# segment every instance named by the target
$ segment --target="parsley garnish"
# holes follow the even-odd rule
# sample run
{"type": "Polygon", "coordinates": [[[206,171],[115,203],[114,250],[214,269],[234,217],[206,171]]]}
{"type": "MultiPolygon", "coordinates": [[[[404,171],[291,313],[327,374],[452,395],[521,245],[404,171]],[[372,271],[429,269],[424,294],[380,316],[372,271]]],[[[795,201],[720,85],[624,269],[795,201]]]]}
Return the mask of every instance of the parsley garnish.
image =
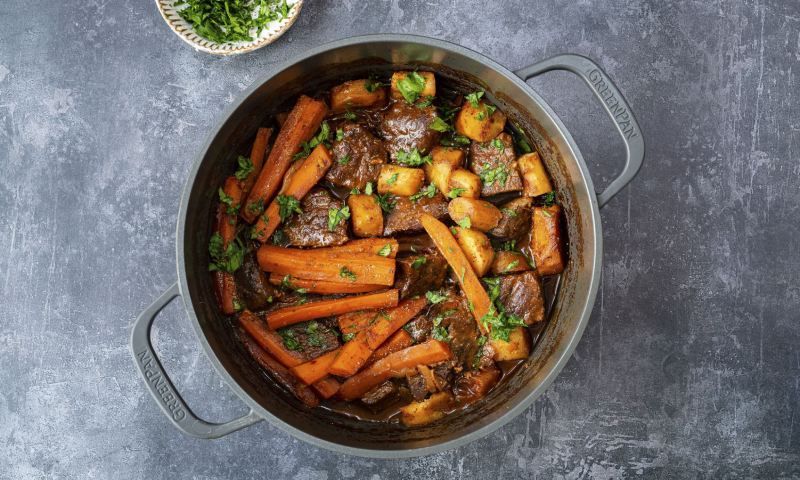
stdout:
{"type": "Polygon", "coordinates": [[[350,210],[348,206],[345,206],[340,209],[332,208],[328,210],[328,231],[334,231],[342,221],[350,218],[350,210]]]}
{"type": "Polygon", "coordinates": [[[277,245],[281,245],[286,244],[288,240],[285,233],[282,229],[279,229],[274,232],[272,239],[273,244],[277,245]]]}
{"type": "Polygon", "coordinates": [[[376,80],[374,76],[370,76],[364,83],[365,89],[370,93],[372,93],[379,88],[386,84],[376,80]]]}
{"type": "Polygon", "coordinates": [[[499,138],[496,138],[492,140],[491,144],[498,150],[502,151],[505,147],[503,143],[499,138]]]}
{"type": "Polygon", "coordinates": [[[391,253],[392,247],[391,249],[391,244],[387,244],[382,247],[377,253],[379,256],[388,257],[391,253]]]}
{"type": "Polygon", "coordinates": [[[301,345],[299,341],[295,337],[293,330],[279,330],[279,334],[283,341],[284,346],[289,350],[295,351],[301,349],[301,345]]]}
{"type": "Polygon", "coordinates": [[[239,155],[237,161],[238,167],[235,173],[235,177],[239,180],[244,180],[253,172],[254,166],[250,158],[239,155]]]}
{"type": "Polygon", "coordinates": [[[295,213],[302,214],[303,212],[300,206],[300,202],[295,198],[291,196],[282,195],[278,195],[276,200],[277,200],[279,207],[279,214],[281,221],[285,222],[289,218],[295,213]]]}
{"type": "Polygon", "coordinates": [[[441,293],[442,292],[433,291],[429,291],[426,293],[426,297],[429,302],[433,304],[437,304],[447,299],[447,296],[441,293]]]}
{"type": "Polygon", "coordinates": [[[433,198],[436,194],[437,191],[435,185],[429,183],[429,185],[420,189],[418,193],[414,194],[409,197],[411,201],[415,202],[419,200],[420,198],[424,197],[433,198]]]}
{"type": "Polygon", "coordinates": [[[508,180],[509,172],[505,164],[500,164],[493,168],[484,168],[479,174],[480,177],[484,185],[490,186],[496,182],[504,186],[508,180]]]}
{"type": "Polygon", "coordinates": [[[301,151],[297,153],[294,157],[296,159],[308,157],[308,156],[314,148],[321,144],[327,143],[330,136],[330,128],[327,122],[325,120],[321,125],[319,133],[308,141],[301,144],[301,151]]]}
{"type": "Polygon", "coordinates": [[[430,155],[425,156],[421,156],[420,152],[415,148],[410,151],[406,152],[401,150],[396,152],[396,158],[397,162],[403,165],[413,167],[420,166],[424,164],[430,164],[432,160],[430,155]]]}
{"type": "Polygon", "coordinates": [[[389,213],[394,209],[396,204],[395,197],[389,193],[384,194],[376,194],[375,197],[381,208],[384,212],[389,213]]]}
{"type": "Polygon", "coordinates": [[[178,10],[178,14],[191,25],[197,34],[216,43],[247,42],[254,40],[251,31],[255,34],[256,39],[268,27],[269,23],[287,18],[292,6],[285,0],[262,0],[255,2],[240,0],[180,0],[175,2],[175,6],[187,6],[178,10]]]}
{"type": "Polygon", "coordinates": [[[552,215],[549,211],[542,209],[541,212],[541,214],[551,219],[552,215]]]}
{"type": "Polygon", "coordinates": [[[541,198],[545,206],[552,206],[555,202],[555,197],[556,195],[554,191],[553,191],[545,193],[541,198]]]}
{"type": "Polygon", "coordinates": [[[424,256],[419,256],[412,262],[411,267],[414,269],[418,269],[427,262],[427,258],[424,256]]]}
{"type": "Polygon", "coordinates": [[[343,140],[344,136],[344,134],[343,129],[340,128],[336,130],[336,140],[339,141],[343,140]]]}
{"type": "Polygon", "coordinates": [[[319,323],[315,321],[310,321],[306,327],[307,339],[309,345],[316,347],[322,346],[322,339],[318,331],[319,327],[319,323]]]}
{"type": "Polygon", "coordinates": [[[341,165],[346,165],[349,163],[351,158],[349,154],[347,154],[337,160],[337,162],[341,165]]]}
{"type": "Polygon", "coordinates": [[[226,205],[226,214],[230,216],[237,216],[239,209],[240,205],[234,205],[233,198],[227,195],[222,188],[218,188],[218,193],[219,199],[222,204],[226,205]]]}
{"type": "Polygon", "coordinates": [[[399,176],[399,174],[398,173],[394,173],[386,180],[386,184],[389,185],[394,185],[396,182],[399,176]]]}
{"type": "Polygon", "coordinates": [[[345,266],[344,266],[340,268],[339,276],[342,278],[348,279],[349,281],[354,282],[356,281],[357,277],[355,273],[350,270],[345,266]]]}
{"type": "Polygon", "coordinates": [[[368,182],[365,187],[364,189],[364,193],[367,195],[371,195],[373,192],[373,187],[372,182],[368,182]]]}
{"type": "Polygon", "coordinates": [[[256,215],[260,214],[264,209],[265,208],[263,199],[259,199],[256,201],[248,204],[247,208],[248,212],[252,213],[256,215]]]}
{"type": "Polygon", "coordinates": [[[466,96],[466,100],[470,103],[472,107],[477,108],[478,108],[481,97],[483,97],[484,93],[483,91],[477,91],[479,92],[475,92],[471,93],[466,96]]]}
{"type": "Polygon", "coordinates": [[[511,262],[503,269],[502,273],[506,273],[518,266],[519,262],[518,260],[515,260],[511,262]]]}
{"type": "Polygon", "coordinates": [[[220,233],[216,232],[210,237],[208,250],[212,260],[209,266],[209,271],[220,271],[232,273],[236,271],[242,264],[246,249],[241,240],[237,237],[234,242],[230,242],[226,248],[223,248],[223,240],[220,233]]]}
{"type": "Polygon", "coordinates": [[[344,118],[348,120],[353,121],[357,119],[357,115],[355,113],[348,111],[346,111],[343,116],[344,116],[344,118]]]}
{"type": "Polygon", "coordinates": [[[511,218],[515,218],[519,215],[518,214],[515,210],[508,208],[501,208],[501,212],[507,216],[511,218]]]}
{"type": "Polygon", "coordinates": [[[407,103],[412,104],[417,100],[424,89],[426,81],[423,76],[416,72],[410,72],[396,83],[397,88],[407,103]]]}
{"type": "Polygon", "coordinates": [[[448,131],[452,128],[449,124],[439,117],[435,117],[433,121],[429,126],[430,129],[440,132],[444,132],[448,131]]]}
{"type": "Polygon", "coordinates": [[[356,335],[356,333],[354,332],[349,332],[351,333],[343,334],[342,337],[343,342],[348,342],[353,339],[356,335]]]}
{"type": "Polygon", "coordinates": [[[502,247],[501,247],[503,251],[515,251],[516,245],[515,247],[516,241],[517,240],[510,240],[503,243],[502,247]]]}
{"type": "Polygon", "coordinates": [[[470,139],[462,135],[454,134],[455,135],[442,137],[439,143],[444,146],[452,147],[456,147],[465,146],[470,144],[470,139]]]}
{"type": "Polygon", "coordinates": [[[467,189],[458,187],[452,189],[447,193],[447,197],[453,199],[457,198],[457,197],[461,196],[462,193],[466,191],[466,190],[467,189]]]}
{"type": "Polygon", "coordinates": [[[500,293],[500,278],[483,278],[485,284],[490,287],[488,294],[492,303],[489,310],[483,317],[481,321],[484,327],[490,329],[491,338],[508,341],[510,332],[517,327],[525,325],[524,321],[519,317],[513,314],[508,314],[499,299],[500,293]]]}
{"type": "Polygon", "coordinates": [[[456,222],[459,226],[466,229],[470,229],[471,227],[471,221],[470,217],[466,216],[456,222]]]}

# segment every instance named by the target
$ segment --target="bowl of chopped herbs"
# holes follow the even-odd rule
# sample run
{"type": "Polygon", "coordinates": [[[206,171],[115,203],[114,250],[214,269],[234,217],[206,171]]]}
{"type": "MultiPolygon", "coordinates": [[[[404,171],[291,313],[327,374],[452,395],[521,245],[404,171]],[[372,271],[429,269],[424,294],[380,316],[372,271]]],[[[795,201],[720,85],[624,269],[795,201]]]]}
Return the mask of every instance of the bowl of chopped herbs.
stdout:
{"type": "Polygon", "coordinates": [[[292,26],[299,15],[304,0],[155,0],[162,16],[174,33],[198,50],[217,55],[233,55],[255,50],[273,42],[292,26]]]}

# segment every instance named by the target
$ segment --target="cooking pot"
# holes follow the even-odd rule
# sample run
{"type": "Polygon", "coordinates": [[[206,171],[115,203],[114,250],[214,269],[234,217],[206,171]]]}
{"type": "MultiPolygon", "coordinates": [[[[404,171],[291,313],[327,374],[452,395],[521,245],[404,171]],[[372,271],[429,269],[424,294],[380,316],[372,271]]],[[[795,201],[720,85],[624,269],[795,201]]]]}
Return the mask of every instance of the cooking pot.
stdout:
{"type": "Polygon", "coordinates": [[[217,438],[265,419],[306,442],[338,452],[380,458],[401,458],[433,453],[459,446],[489,434],[524,411],[543,393],[570,358],[589,319],[601,276],[602,240],[599,209],[632,180],[642,164],[644,152],[642,133],[624,98],[601,68],[583,56],[568,54],[554,57],[513,72],[481,54],[443,41],[412,35],[370,35],[337,41],[312,50],[254,83],[230,108],[217,128],[210,134],[191,169],[181,198],[177,229],[177,281],[136,319],[130,339],[134,360],[149,390],[169,420],[182,432],[199,438],[217,438]],[[246,150],[262,120],[289,107],[298,93],[319,91],[347,78],[365,77],[368,73],[415,68],[435,70],[439,77],[472,89],[485,89],[487,97],[507,114],[510,120],[524,130],[542,157],[554,182],[565,216],[569,259],[550,318],[530,356],[514,374],[472,407],[427,426],[410,429],[397,424],[363,422],[322,408],[308,409],[271,381],[238,342],[232,320],[222,315],[217,307],[208,268],[208,246],[219,186],[230,173],[236,153],[246,150]],[[165,372],[150,342],[150,328],[159,310],[180,295],[199,341],[215,369],[249,408],[248,414],[224,423],[209,423],[199,418],[187,406],[165,372]],[[529,78],[550,70],[568,70],[583,79],[611,117],[626,146],[626,163],[620,175],[600,194],[596,194],[587,167],[572,137],[548,104],[525,83],[529,78]]]}

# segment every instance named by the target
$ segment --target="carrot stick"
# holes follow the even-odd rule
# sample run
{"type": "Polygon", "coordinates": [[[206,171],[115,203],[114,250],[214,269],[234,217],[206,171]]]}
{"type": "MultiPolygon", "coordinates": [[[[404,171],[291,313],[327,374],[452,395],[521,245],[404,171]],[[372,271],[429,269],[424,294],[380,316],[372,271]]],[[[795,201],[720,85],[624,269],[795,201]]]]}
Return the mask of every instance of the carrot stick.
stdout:
{"type": "Polygon", "coordinates": [[[328,376],[312,384],[312,388],[321,396],[325,399],[327,399],[331,397],[337,393],[340,387],[340,383],[332,377],[328,376]]]}
{"type": "MultiPolygon", "coordinates": [[[[235,239],[236,231],[237,215],[227,213],[236,209],[241,202],[242,194],[240,182],[234,177],[227,177],[222,189],[226,196],[231,197],[231,205],[220,202],[218,207],[216,229],[222,239],[223,250],[235,239]]],[[[215,271],[213,274],[216,297],[223,314],[230,315],[236,312],[235,301],[237,293],[233,275],[229,272],[215,271]]]]}
{"type": "Polygon", "coordinates": [[[397,307],[390,310],[382,311],[377,320],[366,329],[366,337],[368,346],[371,350],[375,350],[395,332],[402,327],[422,310],[427,304],[427,300],[421,297],[404,300],[397,307]]]}
{"type": "Polygon", "coordinates": [[[395,258],[399,249],[399,244],[397,240],[393,238],[369,238],[367,239],[360,239],[352,240],[340,246],[325,248],[333,253],[370,253],[376,255],[380,255],[389,258],[395,258]],[[386,254],[387,244],[389,248],[386,254]]]}
{"type": "Polygon", "coordinates": [[[328,373],[343,377],[348,377],[356,373],[366,362],[373,352],[369,347],[366,340],[366,334],[362,330],[355,338],[344,344],[335,360],[331,363],[328,369],[328,373]]]}
{"type": "Polygon", "coordinates": [[[382,292],[307,303],[278,309],[268,313],[266,319],[269,328],[273,330],[297,323],[314,319],[326,317],[359,310],[372,309],[397,306],[398,300],[398,290],[390,289],[382,292]]]}
{"type": "Polygon", "coordinates": [[[304,359],[300,353],[286,348],[280,335],[273,331],[268,329],[262,320],[258,316],[247,310],[245,310],[239,314],[239,322],[242,328],[249,333],[258,344],[272,355],[285,366],[290,368],[304,363],[304,359]]]}
{"type": "Polygon", "coordinates": [[[257,252],[257,260],[263,270],[281,275],[290,275],[296,278],[355,284],[367,284],[391,286],[394,282],[394,275],[396,267],[394,259],[363,253],[332,253],[323,249],[302,250],[266,245],[262,245],[257,252]]]}
{"type": "Polygon", "coordinates": [[[459,284],[471,306],[473,315],[478,325],[479,330],[484,334],[488,333],[482,321],[485,315],[491,310],[491,300],[475,274],[467,258],[457,242],[445,224],[428,214],[422,213],[419,218],[423,226],[456,275],[459,284]]]}
{"type": "Polygon", "coordinates": [[[326,353],[312,360],[291,368],[291,372],[298,378],[306,384],[310,385],[326,377],[328,373],[328,368],[342,349],[337,349],[326,353]]]}
{"type": "Polygon", "coordinates": [[[369,367],[346,380],[341,386],[339,393],[344,400],[352,400],[360,397],[375,386],[392,377],[403,375],[407,369],[421,365],[428,365],[453,358],[449,346],[437,340],[430,340],[423,343],[409,347],[391,354],[377,361],[369,367]]]}
{"type": "MultiPolygon", "coordinates": [[[[309,293],[328,294],[366,293],[387,288],[383,285],[357,284],[343,283],[291,278],[290,282],[293,287],[305,289],[309,293]]],[[[273,285],[281,285],[286,275],[282,275],[274,273],[270,275],[269,280],[273,285]]]]}
{"type": "Polygon", "coordinates": [[[251,224],[257,217],[259,208],[253,206],[259,203],[265,204],[272,200],[295,154],[299,152],[302,143],[309,140],[317,130],[327,112],[327,107],[323,101],[315,100],[306,96],[301,96],[298,100],[280,131],[275,141],[272,149],[249,194],[241,216],[251,224]]]}
{"type": "Polygon", "coordinates": [[[358,311],[344,314],[338,316],[337,320],[340,331],[345,335],[357,333],[366,328],[372,322],[376,320],[379,314],[374,311],[358,311]]]}
{"type": "Polygon", "coordinates": [[[373,353],[367,361],[366,365],[369,365],[389,355],[390,354],[413,345],[414,341],[410,334],[405,329],[400,329],[390,337],[377,349],[373,353]]]}
{"type": "MultiPolygon", "coordinates": [[[[325,174],[332,164],[333,160],[327,148],[323,145],[318,145],[311,153],[294,171],[284,184],[282,194],[301,200],[325,174]]],[[[278,200],[274,199],[268,206],[263,214],[259,216],[253,231],[259,241],[266,242],[281,222],[278,200]]]]}
{"type": "Polygon", "coordinates": [[[268,141],[272,134],[272,128],[258,128],[250,156],[250,160],[253,166],[253,170],[248,175],[242,182],[243,195],[246,196],[254,184],[263,166],[264,161],[264,157],[268,148],[268,141]]]}

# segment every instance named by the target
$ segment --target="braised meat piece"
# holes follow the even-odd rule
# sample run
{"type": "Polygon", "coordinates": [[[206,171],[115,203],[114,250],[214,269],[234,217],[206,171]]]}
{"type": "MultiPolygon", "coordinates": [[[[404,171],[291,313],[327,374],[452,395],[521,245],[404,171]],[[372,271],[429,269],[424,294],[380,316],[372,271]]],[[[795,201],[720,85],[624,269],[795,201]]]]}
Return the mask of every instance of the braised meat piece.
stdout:
{"type": "Polygon", "coordinates": [[[286,348],[297,352],[303,357],[304,361],[309,361],[323,354],[340,346],[339,336],[334,329],[330,320],[304,322],[277,330],[286,348]]]}
{"type": "Polygon", "coordinates": [[[460,365],[467,369],[471,368],[480,347],[476,341],[480,336],[475,319],[469,309],[466,299],[454,289],[449,289],[444,292],[447,299],[431,307],[428,314],[432,321],[432,338],[447,341],[455,357],[460,365]]]}
{"type": "Polygon", "coordinates": [[[500,370],[493,365],[481,370],[466,371],[457,376],[453,390],[454,395],[459,403],[471,403],[485,396],[489,391],[498,381],[500,377],[500,370]]]}
{"type": "Polygon", "coordinates": [[[512,139],[508,133],[501,133],[494,140],[484,143],[472,142],[469,152],[470,168],[473,172],[481,177],[482,183],[481,195],[485,197],[505,192],[520,191],[523,187],[522,180],[518,170],[512,139]]]}
{"type": "Polygon", "coordinates": [[[423,295],[430,290],[435,290],[441,287],[447,274],[447,262],[438,251],[427,253],[413,254],[407,257],[397,259],[397,269],[394,288],[400,289],[400,298],[403,299],[417,295],[423,295]]]}
{"type": "Polygon", "coordinates": [[[489,231],[490,234],[498,238],[507,240],[514,239],[519,239],[529,232],[531,223],[531,212],[532,198],[523,196],[512,200],[504,204],[500,208],[502,217],[497,226],[489,231]]]}
{"type": "Polygon", "coordinates": [[[432,318],[427,315],[420,315],[408,322],[404,327],[404,328],[412,337],[415,343],[420,343],[429,339],[431,335],[433,325],[432,318]]]}
{"type": "Polygon", "coordinates": [[[367,405],[373,405],[393,394],[397,392],[397,388],[394,382],[388,380],[368,391],[361,399],[362,402],[367,405]]]}
{"type": "MultiPolygon", "coordinates": [[[[341,126],[341,140],[336,140],[332,146],[332,154],[334,161],[324,178],[334,186],[350,189],[356,188],[363,189],[368,182],[376,182],[381,169],[381,165],[386,162],[387,152],[380,139],[376,138],[367,128],[359,124],[347,122],[341,126]]],[[[337,130],[337,139],[339,134],[337,130]]]]}
{"type": "Polygon", "coordinates": [[[349,222],[341,221],[332,231],[328,229],[328,211],[334,209],[340,209],[345,205],[342,201],[335,198],[325,189],[315,189],[304,198],[301,203],[302,214],[294,214],[288,221],[283,230],[288,240],[288,246],[305,247],[323,247],[340,245],[348,241],[347,226],[349,222]]]}
{"type": "Polygon", "coordinates": [[[404,233],[416,232],[424,230],[418,218],[421,213],[427,213],[441,220],[448,216],[448,202],[441,194],[437,193],[433,198],[424,197],[415,202],[406,197],[395,197],[395,205],[391,212],[385,215],[384,222],[384,236],[391,236],[404,233]]]}
{"type": "Polygon", "coordinates": [[[250,310],[260,310],[282,297],[282,293],[269,283],[267,276],[261,269],[258,264],[254,254],[249,253],[244,256],[242,266],[234,273],[234,277],[237,287],[237,293],[240,299],[244,304],[243,306],[250,310]]]}
{"type": "Polygon", "coordinates": [[[391,159],[396,162],[398,152],[408,152],[416,148],[423,155],[428,153],[438,142],[439,132],[429,128],[437,116],[436,108],[432,106],[422,107],[411,105],[402,100],[393,102],[389,109],[384,112],[380,126],[380,134],[386,142],[391,159]]]}
{"type": "Polygon", "coordinates": [[[429,392],[426,380],[422,375],[418,373],[414,375],[407,375],[406,378],[408,385],[410,391],[413,398],[418,401],[423,399],[427,396],[429,392]]]}
{"type": "Polygon", "coordinates": [[[534,271],[528,271],[523,273],[500,276],[500,301],[505,307],[507,312],[519,316],[528,325],[543,321],[545,316],[544,300],[541,282],[538,274],[534,271]]]}

